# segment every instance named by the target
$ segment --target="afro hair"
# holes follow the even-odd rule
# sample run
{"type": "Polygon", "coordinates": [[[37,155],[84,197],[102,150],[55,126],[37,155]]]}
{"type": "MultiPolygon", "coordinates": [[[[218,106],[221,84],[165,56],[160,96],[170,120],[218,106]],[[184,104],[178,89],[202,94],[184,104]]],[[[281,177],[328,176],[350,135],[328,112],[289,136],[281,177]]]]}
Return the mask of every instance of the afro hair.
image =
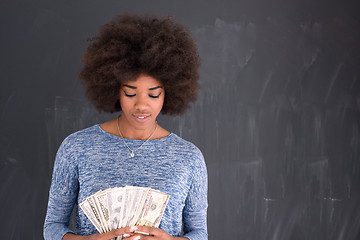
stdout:
{"type": "Polygon", "coordinates": [[[155,78],[163,84],[166,93],[163,107],[161,111],[163,114],[176,115],[184,113],[190,103],[195,100],[200,87],[198,82],[200,61],[195,42],[191,37],[188,29],[184,26],[177,23],[170,17],[143,16],[131,14],[118,15],[114,20],[100,27],[98,36],[90,39],[91,43],[86,50],[83,57],[84,66],[79,74],[80,82],[85,86],[87,98],[94,104],[97,110],[111,113],[121,111],[119,100],[119,89],[123,83],[134,80],[141,74],[146,74],[155,78]]]}

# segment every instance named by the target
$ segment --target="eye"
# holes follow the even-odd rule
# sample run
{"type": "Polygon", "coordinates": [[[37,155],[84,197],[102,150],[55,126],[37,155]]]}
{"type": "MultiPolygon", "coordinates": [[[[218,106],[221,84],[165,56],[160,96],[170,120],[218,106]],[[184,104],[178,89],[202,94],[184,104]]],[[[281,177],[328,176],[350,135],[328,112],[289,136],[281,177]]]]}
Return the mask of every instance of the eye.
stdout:
{"type": "Polygon", "coordinates": [[[162,94],[160,93],[157,95],[150,95],[149,93],[149,97],[154,98],[160,98],[158,97],[162,94]]]}
{"type": "Polygon", "coordinates": [[[128,94],[124,91],[125,96],[128,97],[133,97],[137,95],[135,94],[128,94]]]}

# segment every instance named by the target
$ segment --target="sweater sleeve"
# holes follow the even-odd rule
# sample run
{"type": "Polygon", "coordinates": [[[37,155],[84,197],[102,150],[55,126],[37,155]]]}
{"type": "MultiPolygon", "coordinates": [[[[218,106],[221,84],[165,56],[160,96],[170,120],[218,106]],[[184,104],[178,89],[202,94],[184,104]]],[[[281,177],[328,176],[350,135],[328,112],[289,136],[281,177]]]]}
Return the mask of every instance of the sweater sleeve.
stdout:
{"type": "Polygon", "coordinates": [[[193,180],[187,197],[185,202],[185,206],[183,212],[183,225],[184,236],[182,236],[191,240],[208,240],[207,225],[207,209],[208,205],[207,196],[207,189],[208,185],[207,178],[207,171],[204,159],[202,154],[200,151],[197,161],[193,167],[193,180]]]}
{"type": "Polygon", "coordinates": [[[47,212],[44,225],[44,240],[61,240],[66,233],[73,232],[69,227],[70,216],[76,200],[78,192],[78,174],[77,167],[74,161],[70,148],[71,144],[67,144],[65,140],[60,147],[57,153],[54,165],[51,187],[50,188],[47,212]]]}

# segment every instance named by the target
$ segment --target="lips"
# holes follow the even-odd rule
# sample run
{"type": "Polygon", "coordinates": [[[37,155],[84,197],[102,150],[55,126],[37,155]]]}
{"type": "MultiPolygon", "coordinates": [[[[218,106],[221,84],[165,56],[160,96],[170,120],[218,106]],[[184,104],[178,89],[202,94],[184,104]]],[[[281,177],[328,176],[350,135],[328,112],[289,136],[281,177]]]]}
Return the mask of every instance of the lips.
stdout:
{"type": "Polygon", "coordinates": [[[152,115],[148,114],[133,114],[133,116],[136,120],[140,121],[144,121],[150,117],[152,115]]]}

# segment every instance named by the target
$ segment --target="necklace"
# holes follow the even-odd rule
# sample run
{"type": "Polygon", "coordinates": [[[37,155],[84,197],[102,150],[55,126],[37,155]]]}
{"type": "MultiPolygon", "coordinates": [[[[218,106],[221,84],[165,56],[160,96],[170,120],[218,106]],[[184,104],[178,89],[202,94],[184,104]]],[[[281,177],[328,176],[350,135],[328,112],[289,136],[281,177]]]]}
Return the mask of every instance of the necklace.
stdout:
{"type": "Polygon", "coordinates": [[[119,118],[118,116],[117,123],[117,127],[119,134],[125,145],[130,151],[131,153],[130,152],[130,157],[134,157],[135,156],[135,152],[145,145],[151,138],[154,134],[156,130],[158,125],[156,121],[155,125],[155,129],[154,130],[147,140],[137,148],[133,150],[131,149],[125,141],[120,130],[119,125],[119,118]]]}

